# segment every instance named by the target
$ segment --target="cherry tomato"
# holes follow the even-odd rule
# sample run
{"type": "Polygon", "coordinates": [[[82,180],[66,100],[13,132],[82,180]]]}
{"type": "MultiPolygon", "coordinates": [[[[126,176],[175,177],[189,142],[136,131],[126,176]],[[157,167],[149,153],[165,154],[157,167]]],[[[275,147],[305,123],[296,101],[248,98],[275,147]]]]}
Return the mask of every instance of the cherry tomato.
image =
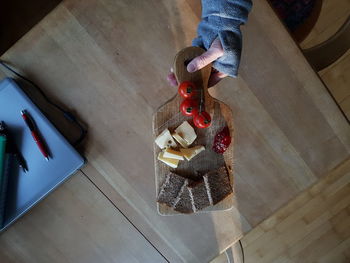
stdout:
{"type": "Polygon", "coordinates": [[[197,114],[198,112],[198,101],[191,99],[186,99],[181,103],[180,107],[180,111],[181,111],[183,115],[188,116],[193,116],[197,114]]]}
{"type": "Polygon", "coordinates": [[[196,94],[196,88],[194,84],[192,82],[188,81],[184,81],[179,85],[178,92],[184,99],[191,98],[196,94]]]}
{"type": "Polygon", "coordinates": [[[209,114],[207,112],[203,111],[194,116],[193,121],[195,126],[199,128],[206,128],[210,126],[211,124],[211,118],[209,114]]]}

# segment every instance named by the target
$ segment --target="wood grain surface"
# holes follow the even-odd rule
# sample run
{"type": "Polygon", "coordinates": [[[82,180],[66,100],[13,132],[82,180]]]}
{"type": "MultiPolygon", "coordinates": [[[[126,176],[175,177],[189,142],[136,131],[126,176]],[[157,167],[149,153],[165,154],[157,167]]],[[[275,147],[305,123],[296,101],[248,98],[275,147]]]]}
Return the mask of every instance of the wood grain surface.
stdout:
{"type": "Polygon", "coordinates": [[[326,263],[328,262],[345,263],[350,262],[350,161],[349,159],[333,170],[312,187],[299,195],[287,205],[278,211],[245,236],[242,240],[245,252],[247,263],[253,263],[257,262],[261,263],[280,262],[296,263],[303,262],[308,263],[314,262],[326,263]]]}
{"type": "MultiPolygon", "coordinates": [[[[74,111],[89,127],[89,135],[83,149],[90,164],[82,170],[170,262],[206,262],[227,248],[260,222],[331,170],[349,156],[350,146],[350,129],[348,124],[317,75],[307,63],[301,52],[265,1],[255,1],[247,25],[243,27],[244,45],[240,70],[238,79],[227,78],[208,92],[214,97],[226,103],[233,111],[235,134],[234,150],[235,192],[234,206],[232,210],[194,215],[165,217],[158,215],[155,203],[152,116],[154,111],[176,93],[176,89],[169,86],[166,77],[176,52],[191,44],[199,18],[193,11],[194,1],[85,0],[87,1],[69,0],[63,2],[7,52],[1,58],[17,66],[22,72],[40,85],[51,98],[74,111]]],[[[57,126],[64,123],[53,115],[52,119],[57,126]]],[[[69,135],[73,129],[62,129],[64,134],[69,135]]],[[[21,252],[11,250],[12,257],[21,252]]],[[[24,228],[29,229],[30,225],[25,223],[24,228]]]]}
{"type": "MultiPolygon", "coordinates": [[[[202,177],[205,173],[217,170],[221,167],[225,166],[228,172],[232,189],[233,187],[233,142],[223,155],[219,155],[212,150],[213,141],[216,134],[221,131],[224,127],[228,126],[232,137],[234,136],[232,111],[228,106],[212,97],[208,92],[208,82],[211,72],[211,64],[194,73],[189,73],[186,69],[185,63],[204,53],[203,49],[196,47],[189,47],[182,50],[175,56],[174,63],[174,73],[179,84],[185,81],[190,81],[196,85],[197,89],[203,91],[204,101],[205,106],[203,110],[207,111],[212,117],[212,121],[210,127],[203,129],[199,129],[193,126],[192,117],[186,117],[182,115],[179,109],[183,99],[178,93],[169,101],[159,107],[153,117],[153,131],[154,139],[166,128],[173,132],[183,121],[188,121],[195,129],[197,137],[193,145],[202,145],[206,147],[205,151],[194,158],[189,162],[180,162],[178,168],[173,169],[158,160],[157,157],[161,150],[154,142],[154,152],[156,183],[156,193],[159,194],[159,189],[164,182],[166,176],[170,171],[193,180],[197,180],[202,177]]],[[[200,212],[227,210],[233,208],[233,202],[232,195],[228,195],[225,199],[213,206],[211,206],[199,211],[200,212]]],[[[158,212],[163,215],[180,214],[166,205],[157,203],[158,212]]]]}
{"type": "Polygon", "coordinates": [[[78,173],[46,198],[29,213],[20,219],[11,227],[0,235],[0,254],[2,263],[15,262],[38,263],[45,263],[49,262],[58,263],[117,262],[167,262],[127,220],[82,173],[78,173]]]}
{"type": "MultiPolygon", "coordinates": [[[[252,230],[241,239],[243,245],[246,263],[280,263],[284,262],[293,263],[309,263],[313,262],[326,263],[349,263],[350,257],[350,159],[337,167],[314,185],[302,193],[252,230]]],[[[241,256],[241,249],[238,244],[231,248],[226,252],[235,256],[235,262],[243,262],[241,256]]],[[[225,252],[209,263],[227,263],[227,258],[225,252]]]]}
{"type": "MultiPolygon", "coordinates": [[[[348,263],[350,259],[350,234],[348,225],[350,224],[350,190],[349,186],[350,176],[350,160],[348,159],[330,172],[310,188],[300,194],[252,230],[242,238],[245,254],[246,263],[281,262],[324,262],[348,263]],[[282,224],[286,225],[280,228],[282,224]]],[[[350,89],[348,89],[350,81],[350,49],[343,57],[329,67],[318,73],[338,104],[350,120],[350,89]]],[[[348,16],[349,12],[343,12],[350,9],[350,1],[347,5],[348,9],[344,8],[345,1],[323,0],[321,16],[317,22],[318,27],[314,28],[311,34],[312,38],[308,40],[308,45],[313,46],[318,45],[318,37],[322,35],[326,39],[336,32],[328,32],[329,28],[335,27],[335,20],[344,21],[348,16]]],[[[241,249],[237,243],[227,251],[237,257],[241,256],[241,249]]],[[[227,263],[226,253],[222,253],[210,263],[227,263]]],[[[243,260],[238,258],[237,263],[243,260]]]]}
{"type": "Polygon", "coordinates": [[[322,7],[320,15],[314,27],[311,32],[301,44],[300,42],[300,46],[304,49],[310,48],[322,43],[335,34],[341,27],[347,19],[350,13],[350,2],[342,0],[322,0],[322,7]]]}
{"type": "Polygon", "coordinates": [[[327,86],[329,90],[340,107],[343,111],[349,121],[350,121],[350,88],[349,90],[350,76],[349,72],[350,70],[350,49],[346,54],[331,66],[320,72],[321,77],[327,86]]]}

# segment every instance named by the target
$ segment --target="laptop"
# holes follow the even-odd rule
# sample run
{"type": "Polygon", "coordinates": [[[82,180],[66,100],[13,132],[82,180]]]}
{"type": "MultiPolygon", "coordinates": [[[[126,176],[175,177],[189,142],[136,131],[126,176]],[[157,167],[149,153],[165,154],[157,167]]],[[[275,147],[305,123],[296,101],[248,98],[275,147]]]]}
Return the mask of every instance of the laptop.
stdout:
{"type": "Polygon", "coordinates": [[[6,78],[0,82],[0,120],[5,122],[18,148],[25,160],[28,168],[28,172],[24,172],[15,161],[11,162],[11,166],[9,170],[7,189],[5,199],[5,208],[3,224],[0,227],[0,232],[4,230],[60,185],[84,165],[85,160],[46,117],[17,84],[12,78],[6,78]],[[26,125],[20,113],[24,110],[30,114],[42,136],[48,148],[50,155],[49,162],[45,159],[35,142],[28,127],[26,125]]]}

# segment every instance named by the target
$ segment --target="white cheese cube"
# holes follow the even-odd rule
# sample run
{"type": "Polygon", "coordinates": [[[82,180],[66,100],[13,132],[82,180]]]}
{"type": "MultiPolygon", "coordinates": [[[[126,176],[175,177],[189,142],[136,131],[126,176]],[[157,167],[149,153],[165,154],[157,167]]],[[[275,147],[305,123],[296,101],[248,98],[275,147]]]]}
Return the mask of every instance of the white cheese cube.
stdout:
{"type": "Polygon", "coordinates": [[[166,129],[156,138],[155,143],[162,149],[169,147],[176,147],[177,145],[174,139],[171,135],[168,129],[166,129]]]}
{"type": "Polygon", "coordinates": [[[189,145],[188,144],[181,136],[176,133],[173,133],[172,135],[173,137],[182,147],[187,148],[188,148],[189,145]]]}
{"type": "Polygon", "coordinates": [[[183,156],[189,161],[201,152],[205,150],[205,147],[203,146],[197,145],[199,146],[195,146],[191,148],[185,149],[180,148],[182,149],[180,149],[181,153],[183,153],[183,156]]]}
{"type": "Polygon", "coordinates": [[[166,148],[164,151],[163,157],[166,158],[168,158],[180,160],[184,160],[183,153],[180,152],[172,149],[170,148],[166,148]]]}
{"type": "Polygon", "coordinates": [[[173,168],[177,168],[179,161],[179,160],[168,158],[166,158],[162,155],[165,153],[161,152],[160,152],[158,156],[158,160],[162,161],[163,162],[169,166],[173,168]]]}
{"type": "Polygon", "coordinates": [[[175,133],[177,134],[183,139],[187,142],[188,146],[192,144],[197,137],[196,133],[195,132],[193,127],[186,121],[185,120],[182,124],[175,129],[175,133]]]}

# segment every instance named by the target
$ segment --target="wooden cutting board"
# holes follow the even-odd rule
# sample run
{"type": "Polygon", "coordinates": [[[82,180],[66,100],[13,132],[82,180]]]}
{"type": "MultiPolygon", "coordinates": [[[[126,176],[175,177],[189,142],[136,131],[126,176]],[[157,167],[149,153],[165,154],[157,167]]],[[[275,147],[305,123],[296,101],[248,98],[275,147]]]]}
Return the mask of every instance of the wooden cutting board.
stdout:
{"type": "MultiPolygon", "coordinates": [[[[211,127],[204,129],[196,128],[193,124],[192,117],[186,117],[182,115],[179,109],[183,98],[178,94],[161,106],[157,110],[153,117],[153,132],[154,140],[167,127],[172,133],[183,121],[187,120],[195,130],[197,138],[191,146],[200,145],[204,145],[206,150],[195,157],[190,161],[181,161],[175,170],[157,159],[157,157],[161,149],[154,143],[155,178],[157,195],[158,196],[159,190],[165,179],[165,176],[171,171],[182,176],[195,180],[201,178],[201,174],[226,166],[229,176],[231,185],[233,189],[233,121],[231,109],[225,104],[209,95],[207,86],[209,77],[211,72],[211,64],[198,71],[193,73],[189,73],[186,68],[189,61],[203,53],[203,49],[196,47],[187,47],[179,52],[175,57],[174,66],[174,70],[178,83],[185,81],[191,81],[199,88],[203,89],[205,101],[205,109],[211,116],[212,120],[211,127]],[[212,148],[215,135],[222,130],[225,126],[229,126],[232,141],[228,149],[223,155],[215,153],[212,148]]],[[[227,210],[233,207],[233,200],[232,194],[214,206],[208,207],[200,212],[227,210]]],[[[158,211],[161,215],[181,214],[166,205],[157,203],[158,211]]]]}

